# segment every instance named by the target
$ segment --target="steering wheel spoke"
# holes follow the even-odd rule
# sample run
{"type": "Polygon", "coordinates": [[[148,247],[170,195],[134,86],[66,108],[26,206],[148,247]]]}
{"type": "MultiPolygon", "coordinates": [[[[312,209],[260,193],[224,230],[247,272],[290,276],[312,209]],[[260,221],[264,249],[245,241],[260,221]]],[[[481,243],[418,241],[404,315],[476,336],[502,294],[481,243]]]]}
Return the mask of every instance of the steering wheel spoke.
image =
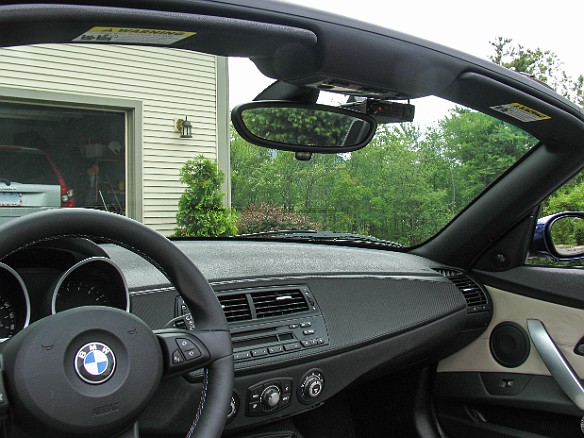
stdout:
{"type": "Polygon", "coordinates": [[[229,332],[221,330],[213,331],[193,331],[178,329],[155,330],[163,352],[164,376],[169,377],[180,375],[208,366],[217,360],[223,358],[232,354],[231,344],[229,332]]]}

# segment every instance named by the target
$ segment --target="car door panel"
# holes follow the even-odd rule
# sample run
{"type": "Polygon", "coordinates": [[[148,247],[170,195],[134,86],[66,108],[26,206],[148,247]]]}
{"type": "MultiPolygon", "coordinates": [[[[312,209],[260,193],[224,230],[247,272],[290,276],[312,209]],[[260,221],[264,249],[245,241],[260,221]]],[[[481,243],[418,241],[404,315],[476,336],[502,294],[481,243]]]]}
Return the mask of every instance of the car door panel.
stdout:
{"type": "Polygon", "coordinates": [[[528,359],[521,365],[514,368],[507,368],[497,362],[491,353],[490,346],[490,335],[495,327],[503,322],[509,321],[517,324],[527,331],[527,319],[538,319],[543,322],[550,335],[580,377],[584,379],[584,357],[574,354],[574,349],[584,334],[584,311],[515,294],[490,287],[486,287],[493,301],[493,316],[489,325],[483,334],[472,343],[460,351],[440,362],[437,372],[455,372],[468,371],[491,372],[507,372],[522,373],[534,375],[551,375],[531,343],[528,359]]]}
{"type": "MultiPolygon", "coordinates": [[[[584,283],[584,273],[572,270],[523,267],[517,278],[524,281],[513,285],[509,271],[503,274],[489,274],[489,278],[498,277],[493,283],[506,286],[505,290],[498,287],[487,286],[493,305],[493,318],[482,335],[462,350],[438,363],[434,391],[439,422],[449,436],[495,436],[508,437],[531,436],[562,437],[581,436],[580,419],[584,413],[568,398],[552,376],[528,335],[529,352],[524,362],[517,366],[507,367],[498,362],[492,353],[491,338],[494,329],[501,323],[511,322],[528,331],[527,319],[540,320],[560,352],[580,379],[584,379],[584,357],[575,353],[575,348],[584,336],[584,311],[580,308],[557,303],[581,304],[577,292],[584,283]],[[534,285],[534,293],[530,296],[530,285],[534,285]],[[550,299],[557,302],[545,301],[541,298],[550,299]]],[[[480,275],[484,282],[486,276],[480,275]]]]}

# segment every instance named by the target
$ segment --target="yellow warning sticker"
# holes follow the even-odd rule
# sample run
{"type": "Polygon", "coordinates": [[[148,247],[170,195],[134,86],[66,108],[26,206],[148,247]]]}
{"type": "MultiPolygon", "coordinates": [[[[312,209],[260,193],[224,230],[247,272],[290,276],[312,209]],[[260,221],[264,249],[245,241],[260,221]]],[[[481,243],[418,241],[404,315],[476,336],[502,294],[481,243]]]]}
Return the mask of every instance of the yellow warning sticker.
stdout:
{"type": "Polygon", "coordinates": [[[115,27],[94,27],[73,40],[73,42],[90,42],[120,44],[142,44],[169,45],[187,38],[196,34],[196,32],[191,32],[168,30],[115,27]]]}
{"type": "Polygon", "coordinates": [[[490,107],[492,109],[499,112],[507,115],[523,122],[530,122],[546,120],[551,118],[551,117],[539,111],[522,104],[518,103],[510,103],[512,104],[507,104],[490,107]]]}

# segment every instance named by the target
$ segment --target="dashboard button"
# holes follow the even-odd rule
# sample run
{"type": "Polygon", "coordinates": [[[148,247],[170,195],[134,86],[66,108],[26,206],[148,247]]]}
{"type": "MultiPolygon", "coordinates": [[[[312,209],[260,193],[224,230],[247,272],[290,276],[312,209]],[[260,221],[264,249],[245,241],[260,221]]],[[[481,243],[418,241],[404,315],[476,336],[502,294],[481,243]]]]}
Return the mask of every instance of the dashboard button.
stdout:
{"type": "Polygon", "coordinates": [[[300,349],[301,347],[299,343],[292,343],[284,345],[284,350],[286,351],[290,351],[300,349]]]}
{"type": "Polygon", "coordinates": [[[274,354],[283,352],[283,347],[281,346],[273,346],[275,347],[270,347],[269,346],[268,351],[270,354],[274,354]]]}
{"type": "Polygon", "coordinates": [[[296,329],[300,327],[300,325],[298,324],[293,324],[289,325],[289,328],[292,329],[296,329]]]}
{"type": "Polygon", "coordinates": [[[291,382],[287,380],[285,380],[280,382],[280,385],[282,389],[282,393],[284,394],[292,392],[291,391],[291,382]]]}
{"type": "Polygon", "coordinates": [[[262,409],[262,405],[258,402],[253,402],[248,405],[248,413],[251,414],[255,414],[260,413],[262,409]]]}
{"type": "Polygon", "coordinates": [[[309,330],[304,330],[303,333],[305,335],[310,335],[315,334],[315,330],[313,329],[307,329],[309,330]]]}
{"type": "Polygon", "coordinates": [[[251,355],[254,357],[259,357],[263,356],[268,355],[268,350],[265,348],[261,349],[252,350],[251,355]]]}
{"type": "Polygon", "coordinates": [[[252,357],[250,352],[248,351],[244,351],[246,352],[242,352],[234,353],[234,360],[239,360],[248,359],[252,357]]]}
{"type": "Polygon", "coordinates": [[[312,327],[310,326],[312,325],[311,322],[307,322],[305,323],[301,323],[300,326],[302,328],[312,327]]]}

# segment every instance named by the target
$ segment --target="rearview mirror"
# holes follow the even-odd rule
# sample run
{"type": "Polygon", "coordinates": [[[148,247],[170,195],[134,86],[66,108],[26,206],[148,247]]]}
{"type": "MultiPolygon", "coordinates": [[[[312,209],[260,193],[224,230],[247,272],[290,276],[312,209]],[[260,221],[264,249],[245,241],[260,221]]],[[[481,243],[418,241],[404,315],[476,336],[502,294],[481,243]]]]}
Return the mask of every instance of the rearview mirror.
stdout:
{"type": "Polygon", "coordinates": [[[232,121],[235,128],[242,138],[253,144],[273,149],[298,152],[325,153],[333,154],[353,151],[361,148],[370,142],[374,135],[377,125],[376,121],[370,116],[353,111],[324,105],[282,101],[259,101],[236,106],[232,111],[232,121]]]}

